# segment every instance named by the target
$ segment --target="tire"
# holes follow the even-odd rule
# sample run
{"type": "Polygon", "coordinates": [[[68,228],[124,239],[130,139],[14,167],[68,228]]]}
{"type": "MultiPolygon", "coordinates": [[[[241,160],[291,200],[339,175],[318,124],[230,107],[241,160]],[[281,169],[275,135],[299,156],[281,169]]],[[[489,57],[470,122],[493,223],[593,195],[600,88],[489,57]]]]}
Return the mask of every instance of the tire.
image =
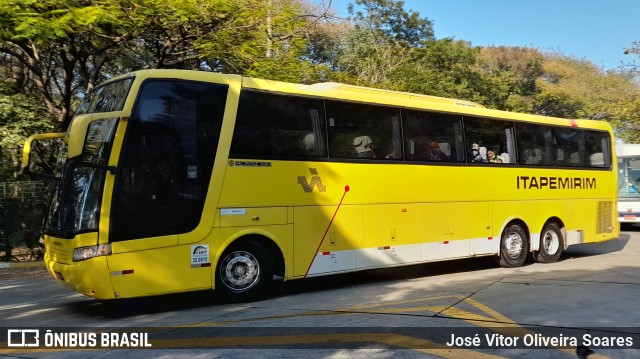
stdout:
{"type": "Polygon", "coordinates": [[[558,261],[563,251],[564,245],[563,237],[559,227],[556,222],[551,222],[544,225],[540,239],[539,250],[534,252],[533,255],[535,260],[540,263],[553,263],[558,261]]]}
{"type": "Polygon", "coordinates": [[[223,298],[238,302],[258,300],[264,297],[271,290],[274,272],[273,258],[268,248],[258,241],[253,239],[249,239],[232,244],[223,254],[218,262],[216,269],[216,290],[223,298]]]}
{"type": "Polygon", "coordinates": [[[529,240],[526,231],[518,224],[511,224],[506,228],[501,237],[500,252],[498,258],[498,262],[501,267],[510,268],[520,267],[524,264],[527,258],[529,246],[529,240]]]}

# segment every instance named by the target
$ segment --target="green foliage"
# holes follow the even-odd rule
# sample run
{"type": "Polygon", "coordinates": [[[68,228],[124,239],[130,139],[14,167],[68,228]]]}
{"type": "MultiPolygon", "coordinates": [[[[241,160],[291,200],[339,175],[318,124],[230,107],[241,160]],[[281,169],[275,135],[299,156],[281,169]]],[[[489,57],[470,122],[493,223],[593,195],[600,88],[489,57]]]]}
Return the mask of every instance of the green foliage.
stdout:
{"type": "Polygon", "coordinates": [[[503,110],[521,112],[532,112],[534,96],[539,92],[535,80],[542,75],[542,64],[545,56],[536,49],[517,47],[503,47],[486,47],[481,49],[478,59],[478,65],[496,81],[500,88],[492,102],[494,107],[503,110]]]}
{"type": "Polygon", "coordinates": [[[356,27],[376,34],[380,42],[392,42],[401,46],[408,47],[420,47],[427,41],[433,40],[434,35],[432,22],[426,18],[422,18],[418,12],[411,11],[407,12],[404,8],[404,2],[391,0],[356,0],[355,4],[363,9],[356,11],[354,6],[350,5],[348,11],[354,19],[356,27]]]}
{"type": "Polygon", "coordinates": [[[51,115],[42,104],[37,97],[21,93],[14,93],[6,83],[0,83],[0,182],[15,180],[15,173],[21,154],[17,151],[18,146],[22,144],[27,137],[35,133],[58,131],[51,115]]]}
{"type": "Polygon", "coordinates": [[[437,96],[458,98],[478,102],[489,106],[493,104],[495,98],[502,88],[499,82],[477,66],[477,59],[480,49],[472,46],[467,42],[446,38],[430,42],[422,49],[416,49],[413,56],[405,60],[390,73],[389,78],[392,86],[399,90],[420,93],[437,96]]]}
{"type": "Polygon", "coordinates": [[[640,118],[636,108],[640,95],[640,89],[632,80],[631,74],[612,71],[604,72],[595,65],[585,61],[573,59],[560,55],[548,55],[543,66],[544,74],[536,82],[540,92],[533,110],[537,113],[547,114],[561,117],[584,118],[610,121],[619,137],[626,141],[637,139],[636,131],[640,124],[640,118]]]}
{"type": "Polygon", "coordinates": [[[364,85],[381,86],[387,82],[387,75],[393,71],[397,65],[411,57],[414,50],[422,47],[429,41],[433,39],[432,21],[420,17],[419,13],[412,11],[408,12],[404,10],[402,1],[384,0],[356,0],[356,5],[360,6],[359,11],[355,11],[354,7],[350,6],[349,11],[355,26],[344,35],[334,63],[339,71],[346,73],[355,79],[358,84],[364,85]]]}
{"type": "Polygon", "coordinates": [[[636,77],[640,76],[640,62],[638,61],[640,56],[640,40],[632,42],[630,47],[624,50],[624,55],[631,55],[629,62],[625,63],[622,67],[626,69],[631,75],[636,77]]]}
{"type": "Polygon", "coordinates": [[[254,63],[245,73],[246,76],[282,81],[296,83],[312,84],[326,81],[332,77],[330,69],[325,65],[314,65],[308,62],[300,60],[288,60],[283,61],[278,59],[264,59],[254,63]]]}
{"type": "Polygon", "coordinates": [[[503,79],[507,85],[507,101],[495,108],[567,118],[589,118],[609,121],[616,131],[617,136],[627,142],[638,142],[637,131],[640,127],[640,114],[637,107],[640,96],[640,88],[633,78],[633,72],[625,71],[604,71],[592,63],[553,53],[542,53],[534,48],[483,48],[480,57],[483,69],[503,79]]]}

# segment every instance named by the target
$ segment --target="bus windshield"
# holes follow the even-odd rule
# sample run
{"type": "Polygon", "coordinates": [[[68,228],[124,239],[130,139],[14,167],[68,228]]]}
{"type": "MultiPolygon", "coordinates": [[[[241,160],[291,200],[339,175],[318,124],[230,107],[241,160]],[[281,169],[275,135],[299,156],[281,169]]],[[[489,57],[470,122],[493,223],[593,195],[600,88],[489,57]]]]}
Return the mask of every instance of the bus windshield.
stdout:
{"type": "MultiPolygon", "coordinates": [[[[97,230],[98,213],[100,205],[101,189],[103,184],[108,159],[114,134],[118,121],[117,117],[96,120],[90,123],[86,133],[82,154],[68,159],[67,147],[63,146],[59,154],[55,174],[59,179],[53,195],[52,201],[44,232],[64,238],[71,238],[78,233],[97,230]]],[[[76,115],[105,112],[121,111],[132,80],[129,78],[105,84],[95,89],[87,95],[78,110],[76,115]]]]}
{"type": "Polygon", "coordinates": [[[619,165],[618,188],[618,196],[620,200],[628,200],[632,199],[636,200],[640,199],[640,156],[636,157],[622,158],[618,158],[619,165]]]}

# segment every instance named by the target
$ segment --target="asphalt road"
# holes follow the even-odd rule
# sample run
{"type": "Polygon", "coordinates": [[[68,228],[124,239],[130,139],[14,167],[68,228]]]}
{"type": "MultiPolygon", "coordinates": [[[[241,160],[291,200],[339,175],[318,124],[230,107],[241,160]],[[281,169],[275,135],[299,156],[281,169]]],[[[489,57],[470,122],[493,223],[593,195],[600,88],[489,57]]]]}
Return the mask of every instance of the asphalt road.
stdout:
{"type": "Polygon", "coordinates": [[[619,239],[603,243],[574,246],[555,264],[531,264],[515,269],[498,268],[491,258],[461,260],[279,283],[270,299],[251,303],[222,303],[213,293],[205,292],[104,303],[80,295],[60,287],[40,268],[0,268],[0,356],[10,358],[228,358],[433,358],[576,358],[586,339],[592,358],[640,358],[640,313],[638,306],[640,295],[640,230],[624,231],[619,239]],[[19,342],[24,334],[26,343],[35,343],[34,333],[28,329],[39,330],[38,347],[7,347],[19,342]]]}

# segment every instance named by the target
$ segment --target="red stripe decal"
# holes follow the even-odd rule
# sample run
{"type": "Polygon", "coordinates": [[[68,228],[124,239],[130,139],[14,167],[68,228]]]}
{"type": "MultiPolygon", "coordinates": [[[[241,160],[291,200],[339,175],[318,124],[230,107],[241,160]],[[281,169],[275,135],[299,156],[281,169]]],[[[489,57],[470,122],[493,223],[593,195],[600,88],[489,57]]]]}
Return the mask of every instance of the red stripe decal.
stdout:
{"type": "MultiPolygon", "coordinates": [[[[323,236],[315,252],[318,253],[320,248],[321,247],[332,224],[338,211],[341,206],[346,193],[350,191],[349,185],[345,186],[344,192],[338,205],[333,215],[323,236]]],[[[314,256],[311,261],[306,272],[304,277],[306,278],[311,267],[314,261],[316,256],[314,256]]]]}

